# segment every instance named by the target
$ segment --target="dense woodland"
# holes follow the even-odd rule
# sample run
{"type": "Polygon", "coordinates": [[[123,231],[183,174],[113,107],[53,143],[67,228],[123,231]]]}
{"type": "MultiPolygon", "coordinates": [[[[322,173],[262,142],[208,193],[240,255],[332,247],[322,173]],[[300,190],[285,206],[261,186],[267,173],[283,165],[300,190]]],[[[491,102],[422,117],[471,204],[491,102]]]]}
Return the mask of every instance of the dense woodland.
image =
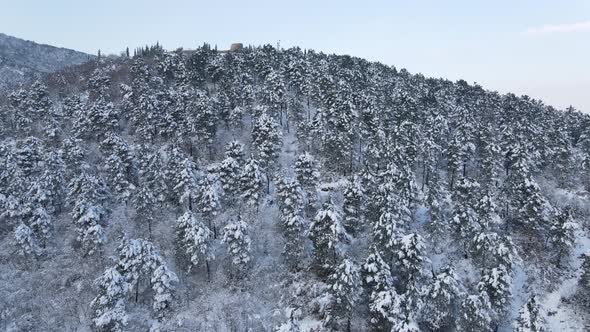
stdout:
{"type": "Polygon", "coordinates": [[[248,47],[236,52],[218,52],[206,45],[195,50],[167,52],[157,45],[115,57],[101,57],[0,95],[0,329],[10,331],[523,331],[584,330],[590,313],[590,203],[590,116],[570,108],[560,111],[526,96],[502,95],[465,82],[428,78],[376,62],[296,48],[248,47]]]}

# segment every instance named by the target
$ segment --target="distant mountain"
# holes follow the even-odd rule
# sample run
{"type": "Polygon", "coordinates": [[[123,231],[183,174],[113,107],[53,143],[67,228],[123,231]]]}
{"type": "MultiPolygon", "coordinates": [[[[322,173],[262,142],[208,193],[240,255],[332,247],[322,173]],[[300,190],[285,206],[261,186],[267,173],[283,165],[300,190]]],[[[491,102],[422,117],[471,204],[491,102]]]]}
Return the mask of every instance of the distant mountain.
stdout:
{"type": "Polygon", "coordinates": [[[55,47],[49,45],[39,44],[0,33],[0,89],[14,85],[27,82],[34,78],[43,74],[57,71],[67,66],[80,64],[85,62],[94,57],[88,54],[64,48],[55,47]]]}

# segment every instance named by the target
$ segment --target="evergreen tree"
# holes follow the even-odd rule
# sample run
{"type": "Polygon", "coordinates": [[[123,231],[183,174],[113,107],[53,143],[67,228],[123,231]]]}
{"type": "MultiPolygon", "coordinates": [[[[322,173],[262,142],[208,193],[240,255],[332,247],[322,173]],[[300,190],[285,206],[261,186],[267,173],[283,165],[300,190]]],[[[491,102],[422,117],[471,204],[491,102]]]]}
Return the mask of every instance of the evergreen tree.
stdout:
{"type": "Polygon", "coordinates": [[[26,258],[35,257],[40,254],[40,248],[36,237],[32,229],[23,223],[21,223],[16,229],[14,233],[14,244],[17,249],[17,254],[26,258]]]}
{"type": "Polygon", "coordinates": [[[351,331],[351,319],[353,309],[357,299],[357,290],[359,279],[358,267],[349,259],[345,258],[336,268],[332,274],[328,277],[328,292],[330,293],[332,301],[326,317],[325,318],[324,325],[336,331],[351,331]]]}
{"type": "Polygon", "coordinates": [[[188,269],[189,272],[201,262],[204,261],[207,268],[208,278],[209,276],[209,261],[215,258],[214,257],[211,246],[212,233],[209,228],[197,219],[192,212],[187,211],[178,219],[176,227],[177,247],[180,256],[188,258],[190,263],[188,269]]]}
{"type": "Polygon", "coordinates": [[[91,307],[93,311],[93,323],[96,328],[101,331],[115,331],[113,332],[123,331],[127,324],[128,320],[128,316],[126,312],[126,306],[125,299],[129,290],[129,284],[123,275],[119,272],[117,268],[114,267],[106,269],[103,274],[94,281],[99,293],[95,299],[91,303],[91,307]]]}
{"type": "Polygon", "coordinates": [[[424,299],[424,306],[422,309],[422,314],[423,320],[430,330],[436,331],[452,327],[455,315],[454,310],[458,304],[460,292],[456,274],[451,266],[447,266],[440,271],[434,278],[432,282],[427,288],[424,299]]]}
{"type": "Polygon", "coordinates": [[[53,221],[51,217],[43,207],[39,205],[39,207],[33,209],[30,222],[30,227],[34,233],[36,238],[39,240],[41,247],[45,248],[48,240],[51,236],[51,232],[53,227],[53,221]]]}
{"type": "Polygon", "coordinates": [[[474,206],[474,195],[479,189],[479,185],[467,178],[460,178],[454,189],[453,198],[454,205],[452,222],[455,228],[455,231],[459,239],[466,239],[471,237],[478,231],[478,217],[476,214],[474,206]]]}
{"type": "Polygon", "coordinates": [[[237,278],[243,278],[250,263],[251,259],[251,240],[248,234],[248,225],[238,217],[238,221],[230,221],[223,231],[223,235],[222,242],[228,245],[228,253],[230,256],[233,267],[233,271],[232,275],[237,278]]]}
{"type": "Polygon", "coordinates": [[[287,264],[293,269],[297,269],[300,265],[304,255],[305,245],[303,235],[304,220],[302,216],[303,204],[303,200],[301,188],[296,180],[287,181],[280,178],[277,188],[277,198],[279,202],[281,224],[285,243],[283,251],[283,256],[287,264]]]}
{"type": "Polygon", "coordinates": [[[556,214],[552,221],[550,231],[550,238],[551,242],[557,251],[557,255],[556,260],[559,267],[563,258],[563,257],[568,255],[573,248],[575,244],[576,237],[575,232],[578,227],[572,216],[571,207],[566,207],[559,210],[556,214]]]}
{"type": "Polygon", "coordinates": [[[405,292],[414,294],[418,293],[417,286],[418,280],[421,276],[422,270],[422,265],[428,260],[425,256],[425,245],[421,235],[414,233],[409,233],[411,234],[401,236],[399,242],[395,256],[395,264],[400,273],[402,285],[401,283],[402,288],[405,292]]]}
{"type": "Polygon", "coordinates": [[[389,264],[386,263],[381,256],[377,248],[373,247],[370,254],[367,258],[362,266],[363,284],[369,297],[370,323],[372,328],[377,331],[387,330],[390,329],[390,322],[379,310],[373,311],[380,306],[373,302],[379,298],[378,294],[392,289],[393,285],[393,280],[389,264]]]}
{"type": "Polygon", "coordinates": [[[435,245],[441,240],[448,229],[448,226],[444,211],[446,196],[440,183],[440,177],[437,171],[433,171],[430,176],[427,188],[425,202],[429,209],[428,213],[429,217],[429,220],[426,228],[430,237],[435,245]]]}
{"type": "Polygon", "coordinates": [[[232,157],[227,156],[220,164],[218,169],[219,175],[219,179],[223,190],[223,194],[226,199],[225,202],[231,205],[235,196],[238,192],[240,188],[239,184],[240,177],[241,167],[238,161],[232,157]]]}
{"type": "Polygon", "coordinates": [[[298,181],[302,187],[305,191],[307,198],[308,206],[311,206],[315,204],[317,199],[317,194],[316,192],[320,176],[318,169],[317,163],[315,159],[310,153],[304,153],[299,155],[295,163],[295,173],[298,181]]]}
{"type": "Polygon", "coordinates": [[[493,331],[491,324],[491,318],[489,313],[490,307],[489,301],[486,294],[468,295],[461,303],[459,311],[459,316],[457,320],[457,331],[466,332],[476,331],[489,332],[493,331]]]}
{"type": "Polygon", "coordinates": [[[278,159],[281,141],[281,133],[278,128],[278,126],[267,114],[263,114],[254,122],[252,129],[252,143],[256,152],[255,154],[261,168],[266,172],[267,182],[267,193],[269,189],[269,182],[275,166],[278,159]]]}
{"type": "Polygon", "coordinates": [[[154,270],[150,280],[154,294],[152,308],[157,318],[162,319],[171,309],[173,298],[174,284],[178,282],[178,279],[175,273],[169,270],[166,265],[160,265],[154,270]]]}
{"type": "Polygon", "coordinates": [[[193,203],[198,196],[198,184],[197,177],[196,168],[194,164],[190,159],[186,158],[179,166],[180,168],[175,179],[174,186],[174,190],[178,196],[178,202],[185,208],[191,211],[193,210],[193,203]]]}
{"type": "Polygon", "coordinates": [[[246,164],[241,174],[240,179],[240,185],[242,192],[241,196],[242,198],[248,206],[255,206],[257,211],[258,211],[259,204],[261,199],[261,194],[263,183],[263,178],[259,166],[258,161],[254,159],[250,159],[246,164]]]}
{"type": "Polygon", "coordinates": [[[203,176],[198,188],[198,205],[197,203],[198,210],[201,215],[207,222],[210,229],[213,229],[214,236],[216,237],[216,227],[214,223],[214,219],[222,209],[220,199],[220,189],[218,183],[210,176],[203,176]]]}
{"type": "Polygon", "coordinates": [[[141,225],[147,224],[148,228],[148,233],[151,238],[152,232],[152,226],[154,219],[154,215],[156,212],[156,197],[154,197],[152,189],[145,184],[139,188],[139,189],[133,197],[133,201],[136,213],[136,220],[140,226],[141,225]]]}
{"type": "Polygon", "coordinates": [[[348,181],[343,193],[344,198],[343,201],[343,212],[344,226],[349,234],[354,234],[360,229],[361,225],[362,207],[363,191],[359,179],[355,176],[352,181],[348,181]]]}
{"type": "Polygon", "coordinates": [[[480,293],[486,292],[493,308],[500,316],[504,312],[511,296],[512,276],[505,266],[500,266],[489,269],[485,269],[482,273],[481,279],[477,286],[480,293]]]}
{"type": "Polygon", "coordinates": [[[323,206],[317,213],[313,221],[310,226],[308,234],[313,244],[313,257],[315,267],[323,271],[330,271],[337,261],[340,242],[348,240],[348,235],[343,226],[340,215],[336,210],[332,202],[326,202],[323,206]]]}
{"type": "Polygon", "coordinates": [[[539,306],[537,302],[536,296],[532,296],[522,307],[519,311],[519,315],[514,325],[514,332],[539,332],[543,331],[542,323],[542,319],[539,312],[539,306]]]}

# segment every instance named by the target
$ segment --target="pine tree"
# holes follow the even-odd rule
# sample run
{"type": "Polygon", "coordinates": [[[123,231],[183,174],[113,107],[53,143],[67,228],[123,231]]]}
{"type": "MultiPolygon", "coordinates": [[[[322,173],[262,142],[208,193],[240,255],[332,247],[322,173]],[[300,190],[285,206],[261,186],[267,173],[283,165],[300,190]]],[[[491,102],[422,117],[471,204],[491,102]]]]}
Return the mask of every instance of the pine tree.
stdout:
{"type": "Polygon", "coordinates": [[[245,162],[245,158],[243,145],[239,142],[234,140],[234,141],[229,142],[226,148],[225,155],[226,158],[231,158],[235,160],[241,168],[243,166],[245,162]]]}
{"type": "Polygon", "coordinates": [[[35,237],[39,240],[41,247],[45,248],[48,240],[51,236],[51,232],[53,227],[53,222],[51,217],[43,207],[39,206],[33,210],[30,222],[30,228],[34,231],[35,237]]]}
{"type": "Polygon", "coordinates": [[[456,234],[459,239],[467,239],[473,236],[478,230],[478,218],[475,212],[474,205],[475,205],[473,197],[479,189],[479,185],[469,179],[463,177],[458,180],[454,189],[453,198],[454,205],[452,222],[454,226],[456,234]]]}
{"type": "Polygon", "coordinates": [[[556,261],[558,266],[561,264],[563,257],[568,255],[573,248],[575,244],[576,237],[575,232],[579,225],[574,221],[570,207],[565,207],[557,212],[552,221],[550,231],[550,240],[557,251],[556,261]]]}
{"type": "Polygon", "coordinates": [[[217,181],[213,178],[212,174],[207,176],[203,176],[198,188],[198,205],[197,203],[198,210],[201,215],[206,221],[210,229],[213,229],[214,236],[216,237],[216,227],[213,221],[222,209],[220,198],[220,193],[221,189],[217,181]]]}
{"type": "Polygon", "coordinates": [[[126,306],[125,299],[129,291],[130,287],[125,277],[119,272],[117,268],[114,267],[106,269],[103,274],[98,278],[94,282],[98,289],[99,294],[91,303],[91,307],[93,311],[93,323],[96,328],[101,331],[115,331],[113,332],[123,331],[127,324],[128,320],[128,316],[126,312],[126,306]]]}
{"type": "Polygon", "coordinates": [[[102,247],[106,240],[103,228],[101,224],[105,212],[103,208],[86,201],[78,201],[74,207],[72,217],[76,226],[78,233],[77,241],[80,243],[84,256],[90,256],[101,252],[102,247]]]}
{"type": "Polygon", "coordinates": [[[360,179],[355,177],[350,181],[348,181],[343,193],[344,197],[343,202],[343,212],[344,226],[349,234],[354,234],[361,229],[362,208],[363,190],[360,183],[360,179]]]}
{"type": "Polygon", "coordinates": [[[152,226],[154,219],[154,215],[156,212],[156,199],[153,194],[152,189],[150,188],[144,183],[136,193],[133,197],[133,201],[136,213],[136,220],[138,224],[142,226],[147,223],[148,229],[148,233],[151,238],[152,232],[152,226]]]}
{"type": "Polygon", "coordinates": [[[83,172],[79,177],[73,179],[69,185],[70,189],[69,196],[71,201],[74,201],[74,206],[72,212],[72,218],[78,234],[77,240],[81,247],[84,256],[91,255],[100,252],[105,240],[104,230],[102,224],[106,212],[102,204],[106,197],[106,190],[104,185],[98,178],[83,172]]]}
{"type": "Polygon", "coordinates": [[[542,323],[542,319],[539,312],[539,306],[537,302],[536,296],[532,296],[522,307],[519,311],[519,315],[514,325],[514,332],[539,332],[543,331],[542,323]]]}
{"type": "Polygon", "coordinates": [[[441,240],[448,229],[448,222],[445,218],[444,208],[446,199],[443,187],[440,183],[440,177],[437,171],[433,171],[430,176],[426,194],[426,204],[430,210],[428,211],[429,219],[428,224],[425,226],[428,232],[429,237],[435,245],[441,240]]]}
{"type": "Polygon", "coordinates": [[[160,265],[154,270],[150,280],[154,294],[152,308],[157,318],[162,319],[171,309],[173,301],[174,284],[178,282],[178,279],[175,273],[169,270],[166,265],[160,265]]]}
{"type": "Polygon", "coordinates": [[[174,190],[178,196],[178,202],[186,209],[193,211],[193,203],[198,196],[198,185],[196,169],[194,163],[188,158],[183,160],[181,164],[177,166],[181,167],[178,171],[177,176],[174,183],[174,190]]]}
{"type": "Polygon", "coordinates": [[[339,252],[339,247],[340,243],[348,239],[348,235],[343,226],[340,215],[336,210],[332,202],[326,202],[323,207],[319,210],[310,226],[308,234],[313,244],[313,257],[315,267],[324,272],[330,271],[336,262],[339,252]]]}
{"type": "Polygon", "coordinates": [[[400,197],[395,194],[390,194],[383,212],[373,227],[373,238],[375,242],[383,252],[385,259],[391,259],[400,240],[406,224],[404,216],[406,211],[404,208],[404,204],[400,201],[400,197]]]}
{"type": "Polygon", "coordinates": [[[232,157],[228,156],[220,163],[218,171],[219,173],[219,178],[225,199],[226,203],[231,205],[233,203],[234,199],[240,188],[239,183],[241,167],[238,161],[232,157]]]}
{"type": "Polygon", "coordinates": [[[277,198],[279,202],[281,224],[283,235],[285,239],[284,249],[282,254],[288,266],[293,269],[299,268],[304,255],[305,246],[303,234],[304,222],[302,215],[303,209],[303,202],[302,191],[297,181],[293,180],[287,181],[281,178],[278,183],[277,188],[277,198]]]}
{"type": "Polygon", "coordinates": [[[377,331],[388,330],[390,327],[390,323],[387,318],[379,311],[375,311],[373,310],[379,306],[374,301],[379,298],[378,294],[392,289],[393,285],[393,280],[389,264],[386,263],[381,256],[378,249],[373,247],[370,254],[367,258],[362,266],[362,270],[363,284],[368,295],[369,300],[370,318],[370,323],[373,329],[377,331]]]}
{"type": "Polygon", "coordinates": [[[188,269],[189,273],[192,268],[197,266],[200,262],[204,261],[207,268],[208,278],[209,276],[209,261],[215,258],[214,257],[210,243],[212,236],[210,229],[197,219],[192,212],[187,211],[177,220],[176,231],[177,240],[176,244],[181,256],[186,256],[190,263],[188,269]]]}
{"type": "Polygon", "coordinates": [[[402,289],[407,293],[413,293],[419,291],[416,289],[418,280],[421,276],[423,264],[428,260],[424,255],[425,253],[425,246],[424,241],[420,235],[416,233],[409,233],[411,234],[401,236],[397,245],[397,251],[394,258],[396,266],[400,273],[402,285],[402,289]]]}
{"type": "Polygon", "coordinates": [[[305,191],[307,197],[308,206],[311,206],[315,204],[317,200],[317,194],[316,192],[320,176],[318,169],[317,163],[315,159],[310,153],[304,153],[299,155],[295,163],[295,173],[298,181],[302,187],[305,191]]]}
{"type": "Polygon", "coordinates": [[[587,251],[579,257],[582,261],[580,269],[581,271],[581,275],[578,282],[578,289],[580,301],[584,306],[589,307],[590,305],[590,301],[587,300],[590,293],[590,251],[587,251]]]}
{"type": "Polygon", "coordinates": [[[248,225],[238,217],[238,221],[230,221],[223,231],[223,235],[222,242],[228,245],[228,253],[230,256],[233,267],[232,275],[237,278],[243,278],[251,260],[251,255],[250,250],[251,244],[251,240],[248,234],[248,225]]]}
{"type": "Polygon", "coordinates": [[[486,292],[489,298],[491,304],[495,311],[500,315],[504,312],[511,296],[512,276],[505,266],[499,266],[489,269],[485,269],[482,273],[481,279],[477,286],[480,293],[486,292]]]}
{"type": "Polygon", "coordinates": [[[263,183],[263,178],[257,160],[251,158],[246,164],[240,176],[240,187],[242,188],[242,192],[241,196],[242,198],[248,206],[255,206],[257,211],[258,211],[259,204],[261,199],[261,194],[263,183]]]}
{"type": "Polygon", "coordinates": [[[270,179],[278,160],[281,143],[281,133],[278,128],[278,126],[267,114],[263,114],[254,122],[252,129],[252,143],[255,149],[255,154],[261,168],[265,171],[267,180],[267,192],[269,191],[270,179]]]}
{"type": "Polygon", "coordinates": [[[35,257],[40,254],[41,250],[38,244],[37,239],[32,229],[23,223],[22,223],[15,229],[14,236],[14,244],[17,249],[17,254],[26,258],[35,257]]]}
{"type": "Polygon", "coordinates": [[[491,319],[489,312],[490,306],[486,293],[477,295],[469,295],[462,301],[459,310],[459,316],[457,320],[457,331],[464,332],[480,331],[485,332],[492,332],[491,319]]]}
{"type": "Polygon", "coordinates": [[[451,266],[447,266],[440,271],[434,278],[432,282],[427,288],[424,300],[424,306],[422,309],[422,316],[425,323],[430,330],[437,331],[442,329],[449,328],[453,325],[455,314],[454,309],[458,304],[460,292],[456,274],[451,266]]]}
{"type": "Polygon", "coordinates": [[[357,299],[357,290],[359,279],[359,273],[358,268],[350,259],[345,258],[336,268],[332,274],[328,277],[328,292],[330,293],[332,301],[326,317],[325,318],[324,325],[336,331],[351,331],[351,318],[353,309],[357,299]]]}
{"type": "Polygon", "coordinates": [[[405,294],[399,294],[392,288],[390,289],[372,293],[370,300],[370,306],[369,310],[376,315],[380,316],[382,321],[387,322],[389,326],[376,329],[378,331],[388,330],[390,325],[392,331],[417,332],[419,331],[417,326],[413,319],[412,314],[408,309],[407,303],[408,301],[405,294]]]}

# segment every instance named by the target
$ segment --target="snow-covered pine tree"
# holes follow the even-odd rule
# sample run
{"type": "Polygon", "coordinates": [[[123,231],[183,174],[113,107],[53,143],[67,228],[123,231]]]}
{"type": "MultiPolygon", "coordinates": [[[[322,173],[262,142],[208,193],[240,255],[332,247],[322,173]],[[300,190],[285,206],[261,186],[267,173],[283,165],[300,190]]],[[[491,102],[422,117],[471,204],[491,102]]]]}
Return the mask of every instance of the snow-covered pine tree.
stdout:
{"type": "Polygon", "coordinates": [[[227,251],[230,257],[233,268],[230,270],[232,271],[231,275],[236,278],[240,279],[244,277],[251,260],[251,240],[248,231],[248,225],[238,217],[237,221],[230,221],[224,228],[222,242],[228,245],[227,251]]]}
{"type": "Polygon", "coordinates": [[[228,156],[222,160],[220,164],[218,169],[219,177],[220,184],[223,191],[224,203],[230,206],[234,205],[234,199],[239,192],[240,188],[240,182],[239,184],[241,169],[241,165],[234,157],[228,156]]]}
{"type": "Polygon", "coordinates": [[[443,186],[441,184],[440,174],[436,170],[430,173],[428,185],[427,186],[425,202],[429,209],[428,213],[429,217],[428,223],[425,226],[428,232],[428,236],[436,246],[447,232],[449,226],[445,217],[445,212],[444,212],[446,197],[443,186]]]}
{"type": "Polygon", "coordinates": [[[343,194],[344,197],[343,202],[343,213],[344,225],[348,233],[353,235],[362,228],[362,214],[363,192],[359,178],[355,176],[355,177],[347,182],[343,194]]]}
{"type": "Polygon", "coordinates": [[[266,174],[267,182],[267,193],[268,193],[271,178],[278,159],[282,136],[277,123],[269,116],[265,113],[260,116],[254,123],[252,129],[252,143],[255,150],[255,154],[260,166],[266,174]]]}
{"type": "Polygon", "coordinates": [[[445,266],[439,273],[435,275],[431,283],[427,287],[426,292],[423,299],[424,305],[421,312],[422,320],[428,327],[432,331],[444,330],[452,327],[456,316],[455,309],[458,305],[460,293],[458,280],[453,268],[450,266],[445,266]]]}
{"type": "Polygon", "coordinates": [[[582,304],[587,307],[590,307],[590,301],[588,300],[590,293],[590,251],[586,251],[578,258],[582,260],[580,269],[581,271],[581,275],[578,281],[578,290],[579,296],[577,296],[582,304]]]}
{"type": "Polygon", "coordinates": [[[359,273],[358,268],[354,262],[348,258],[344,258],[341,262],[330,275],[328,279],[328,291],[331,299],[331,303],[325,316],[324,325],[335,331],[351,331],[351,317],[358,295],[359,273]]]}
{"type": "Polygon", "coordinates": [[[281,224],[285,243],[283,251],[283,256],[288,266],[293,269],[298,269],[300,266],[305,253],[304,230],[304,222],[302,214],[303,210],[303,202],[302,191],[298,182],[295,179],[287,180],[280,178],[277,185],[277,198],[279,203],[281,224]]]}
{"type": "Polygon", "coordinates": [[[464,177],[460,177],[453,189],[453,205],[454,203],[452,223],[454,227],[456,236],[460,239],[464,240],[470,238],[479,230],[478,225],[478,217],[476,214],[474,206],[475,202],[474,200],[480,187],[476,182],[464,177]]]}
{"type": "MultiPolygon", "coordinates": [[[[317,198],[317,192],[316,192],[319,181],[320,174],[318,169],[318,165],[314,157],[309,153],[306,152],[298,156],[294,167],[296,176],[298,181],[301,185],[305,192],[308,209],[312,207],[316,204],[317,198]]],[[[313,209],[308,211],[309,212],[315,211],[313,209]]]]}
{"type": "Polygon", "coordinates": [[[331,201],[327,201],[317,213],[309,228],[308,235],[312,242],[313,246],[313,254],[314,266],[322,275],[333,270],[334,266],[338,260],[340,245],[343,241],[347,241],[348,235],[342,223],[341,216],[336,210],[334,205],[331,201]]]}
{"type": "Polygon", "coordinates": [[[413,313],[408,310],[408,300],[405,294],[398,294],[393,287],[390,289],[378,292],[374,292],[371,296],[370,301],[370,312],[381,317],[381,321],[387,323],[376,328],[376,331],[391,331],[418,332],[419,330],[417,325],[413,318],[413,313]]]}
{"type": "Polygon", "coordinates": [[[30,226],[36,237],[40,243],[41,247],[45,249],[47,242],[51,236],[51,232],[53,227],[53,221],[51,216],[47,212],[45,208],[41,206],[37,206],[39,207],[33,209],[31,215],[30,226]]]}
{"type": "Polygon", "coordinates": [[[103,206],[106,194],[104,183],[97,178],[86,173],[82,173],[79,177],[73,179],[69,185],[70,189],[69,195],[70,199],[74,201],[74,206],[72,212],[72,218],[78,234],[77,240],[81,247],[83,255],[92,255],[100,252],[105,241],[105,237],[102,224],[106,211],[103,206]]]}
{"type": "Polygon", "coordinates": [[[256,207],[256,211],[258,211],[259,206],[261,198],[263,183],[263,177],[257,160],[251,158],[246,164],[240,176],[240,185],[242,192],[241,197],[244,201],[246,205],[252,207],[256,207]]]}
{"type": "Polygon", "coordinates": [[[127,324],[128,320],[128,316],[126,310],[126,297],[129,291],[130,286],[125,277],[114,266],[104,271],[104,273],[98,278],[94,282],[98,290],[98,294],[91,303],[92,315],[92,320],[94,327],[100,331],[109,331],[118,332],[123,331],[127,324]]]}
{"type": "Polygon", "coordinates": [[[209,261],[215,258],[214,257],[211,246],[212,233],[209,228],[199,221],[193,213],[187,210],[177,221],[176,228],[176,233],[177,241],[176,243],[179,256],[187,259],[189,263],[188,268],[189,272],[201,262],[205,262],[208,276],[209,279],[209,261]]]}
{"type": "Polygon", "coordinates": [[[153,271],[150,281],[152,285],[152,289],[154,292],[152,308],[155,314],[158,319],[163,319],[166,314],[170,311],[173,303],[173,293],[175,289],[175,285],[173,285],[179,281],[175,273],[168,269],[166,265],[162,264],[153,271]]]}
{"type": "Polygon", "coordinates": [[[185,158],[179,166],[180,168],[176,176],[173,189],[177,193],[178,201],[182,207],[191,211],[193,210],[193,204],[198,196],[198,185],[196,167],[191,159],[185,158]]]}
{"type": "Polygon", "coordinates": [[[217,229],[214,220],[222,209],[220,195],[221,189],[217,180],[211,173],[202,177],[198,187],[197,205],[197,209],[203,218],[207,222],[209,229],[213,230],[214,237],[217,238],[217,229]]]}
{"type": "Polygon", "coordinates": [[[14,230],[14,245],[16,248],[17,254],[26,258],[35,258],[41,253],[41,249],[39,246],[38,241],[32,229],[28,226],[22,223],[14,230]]]}
{"type": "Polygon", "coordinates": [[[514,325],[514,332],[543,332],[543,322],[539,312],[539,305],[537,301],[536,296],[531,296],[528,300],[521,308],[519,311],[518,317],[514,325]]]}
{"type": "Polygon", "coordinates": [[[136,214],[135,217],[136,221],[141,228],[147,223],[148,233],[151,238],[152,235],[152,226],[154,219],[154,215],[156,211],[157,207],[156,205],[157,203],[153,193],[152,188],[148,187],[146,183],[143,183],[133,197],[133,202],[135,209],[136,214]]]}
{"type": "Polygon", "coordinates": [[[428,258],[425,255],[425,244],[423,239],[418,233],[410,233],[399,238],[399,242],[396,246],[397,250],[394,255],[394,261],[396,266],[396,270],[399,271],[400,281],[401,282],[400,287],[409,298],[407,300],[417,300],[417,298],[412,298],[419,295],[418,283],[422,274],[423,264],[427,262],[428,258]]]}
{"type": "Polygon", "coordinates": [[[486,293],[482,293],[475,295],[469,295],[463,299],[460,305],[458,318],[456,324],[457,331],[462,332],[470,332],[474,331],[489,332],[493,331],[490,314],[490,304],[486,293]]]}
{"type": "Polygon", "coordinates": [[[368,296],[368,301],[370,313],[370,318],[369,320],[372,328],[377,331],[386,330],[390,329],[390,323],[387,318],[379,311],[374,311],[373,309],[377,308],[378,304],[372,302],[380,297],[377,294],[393,289],[393,279],[389,265],[384,261],[376,247],[372,247],[371,252],[362,266],[362,283],[368,296]]]}
{"type": "Polygon", "coordinates": [[[506,311],[512,292],[512,279],[511,272],[504,265],[498,265],[500,266],[483,270],[479,283],[477,285],[478,291],[481,293],[486,293],[492,306],[492,307],[498,316],[502,316],[506,311]]]}
{"type": "Polygon", "coordinates": [[[576,238],[575,231],[579,228],[572,215],[572,210],[569,206],[559,210],[553,218],[551,222],[550,235],[550,240],[557,252],[556,261],[559,267],[563,258],[569,255],[575,244],[576,238]]]}
{"type": "Polygon", "coordinates": [[[225,158],[231,158],[235,160],[241,168],[245,163],[245,159],[244,148],[242,144],[238,141],[237,140],[233,140],[227,144],[225,152],[225,158]]]}

